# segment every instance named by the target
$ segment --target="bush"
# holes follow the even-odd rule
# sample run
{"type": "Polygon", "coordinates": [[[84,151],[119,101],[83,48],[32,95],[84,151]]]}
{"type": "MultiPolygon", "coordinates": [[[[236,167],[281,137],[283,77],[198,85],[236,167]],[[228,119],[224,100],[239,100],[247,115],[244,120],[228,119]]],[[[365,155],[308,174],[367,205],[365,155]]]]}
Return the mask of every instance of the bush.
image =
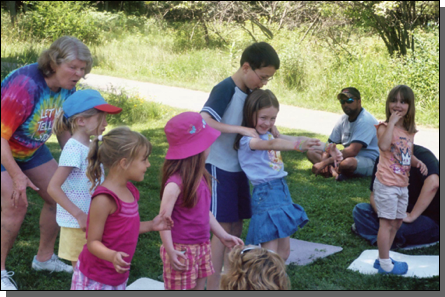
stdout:
{"type": "Polygon", "coordinates": [[[120,124],[130,125],[138,123],[145,123],[149,120],[154,120],[161,119],[166,112],[167,112],[166,107],[158,103],[146,101],[138,95],[130,95],[122,90],[111,90],[111,92],[101,92],[102,95],[109,104],[122,108],[122,112],[118,114],[111,116],[107,119],[109,124],[115,125],[120,124]]]}
{"type": "Polygon", "coordinates": [[[90,12],[96,10],[86,1],[36,1],[33,6],[33,10],[27,11],[22,17],[18,18],[18,28],[23,32],[30,33],[34,38],[42,40],[43,39],[55,40],[60,37],[66,35],[73,36],[87,44],[100,42],[101,32],[93,18],[90,17],[90,12]]]}

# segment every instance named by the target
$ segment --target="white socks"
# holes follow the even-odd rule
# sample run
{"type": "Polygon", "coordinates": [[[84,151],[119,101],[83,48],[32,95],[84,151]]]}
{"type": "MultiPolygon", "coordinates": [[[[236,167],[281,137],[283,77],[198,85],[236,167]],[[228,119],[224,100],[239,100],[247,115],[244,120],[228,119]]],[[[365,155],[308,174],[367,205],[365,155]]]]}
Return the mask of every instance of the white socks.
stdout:
{"type": "Polygon", "coordinates": [[[380,259],[379,257],[379,260],[381,268],[387,272],[389,272],[393,270],[394,266],[391,259],[380,259]]]}

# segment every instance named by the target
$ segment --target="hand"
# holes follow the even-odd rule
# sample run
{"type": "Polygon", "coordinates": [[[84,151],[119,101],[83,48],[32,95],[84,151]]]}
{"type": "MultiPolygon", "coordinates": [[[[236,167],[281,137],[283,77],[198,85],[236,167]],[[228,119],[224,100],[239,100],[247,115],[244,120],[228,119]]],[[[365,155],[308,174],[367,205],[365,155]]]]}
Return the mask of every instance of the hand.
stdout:
{"type": "Polygon", "coordinates": [[[87,216],[88,215],[83,212],[81,212],[77,217],[76,215],[76,219],[78,222],[80,229],[82,229],[83,232],[86,232],[86,230],[87,216]]]}
{"type": "Polygon", "coordinates": [[[334,158],[334,168],[335,168],[339,165],[337,164],[343,160],[342,152],[338,150],[335,143],[330,143],[327,148],[326,150],[330,155],[330,156],[334,158]]]}
{"type": "Polygon", "coordinates": [[[153,231],[157,231],[170,230],[174,225],[174,223],[171,217],[165,217],[165,215],[166,211],[164,210],[159,214],[152,220],[153,224],[152,227],[153,231]]]}
{"type": "Polygon", "coordinates": [[[125,257],[129,257],[129,255],[123,252],[116,252],[114,256],[113,255],[113,260],[112,262],[114,267],[116,271],[117,272],[121,274],[124,273],[130,269],[130,263],[125,262],[123,259],[125,257]]]}
{"type": "Polygon", "coordinates": [[[243,132],[239,134],[242,134],[244,136],[256,138],[260,137],[259,136],[257,132],[254,128],[250,128],[244,127],[243,128],[241,132],[243,132]]]}
{"type": "Polygon", "coordinates": [[[187,267],[187,265],[185,263],[186,259],[187,261],[187,257],[183,252],[175,250],[174,250],[169,253],[168,254],[170,261],[171,264],[174,270],[180,271],[184,271],[187,267]]]}
{"type": "Polygon", "coordinates": [[[318,139],[314,138],[310,138],[306,140],[301,144],[302,152],[305,152],[309,150],[313,150],[312,146],[319,146],[321,145],[321,141],[318,139]]]}
{"type": "Polygon", "coordinates": [[[225,237],[219,238],[222,243],[227,247],[230,249],[231,249],[235,246],[240,245],[244,246],[244,242],[239,238],[235,236],[229,235],[231,234],[226,233],[225,237]]]}
{"type": "Polygon", "coordinates": [[[414,222],[417,218],[413,217],[411,214],[411,213],[406,212],[407,216],[403,219],[403,223],[410,223],[414,222]]]}
{"type": "Polygon", "coordinates": [[[12,207],[13,205],[16,209],[18,206],[18,204],[21,199],[23,199],[26,207],[28,207],[28,203],[26,193],[26,188],[29,187],[37,191],[39,191],[39,187],[38,189],[29,179],[25,174],[21,174],[16,176],[13,178],[13,190],[11,198],[12,202],[12,207]]]}
{"type": "Polygon", "coordinates": [[[274,138],[279,138],[280,134],[276,126],[274,125],[271,129],[270,131],[274,138]]]}
{"type": "Polygon", "coordinates": [[[428,172],[428,169],[424,163],[419,160],[417,166],[417,168],[419,168],[421,173],[425,176],[427,176],[428,172]]]}
{"type": "Polygon", "coordinates": [[[395,125],[402,117],[400,112],[396,111],[392,113],[389,119],[388,124],[390,124],[390,123],[395,125]]]}

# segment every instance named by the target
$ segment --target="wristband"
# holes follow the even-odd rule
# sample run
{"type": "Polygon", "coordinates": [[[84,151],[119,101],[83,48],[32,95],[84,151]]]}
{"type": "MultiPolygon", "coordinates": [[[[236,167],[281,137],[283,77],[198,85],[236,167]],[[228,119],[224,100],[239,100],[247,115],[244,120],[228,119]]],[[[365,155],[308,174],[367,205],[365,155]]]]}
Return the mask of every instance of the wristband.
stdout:
{"type": "Polygon", "coordinates": [[[302,139],[298,139],[295,144],[294,149],[297,151],[301,152],[300,146],[301,140],[302,139]]]}

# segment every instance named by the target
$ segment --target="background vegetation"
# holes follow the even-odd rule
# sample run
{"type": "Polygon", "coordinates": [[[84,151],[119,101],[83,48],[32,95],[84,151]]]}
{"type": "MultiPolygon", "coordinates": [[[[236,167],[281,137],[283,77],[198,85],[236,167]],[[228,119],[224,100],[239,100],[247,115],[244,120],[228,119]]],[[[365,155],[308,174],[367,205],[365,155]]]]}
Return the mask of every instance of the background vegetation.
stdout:
{"type": "MultiPolygon", "coordinates": [[[[63,35],[74,35],[88,44],[95,58],[93,73],[109,75],[201,90],[209,92],[214,85],[237,70],[242,50],[254,41],[266,41],[273,45],[281,59],[281,67],[267,87],[274,91],[282,103],[313,109],[342,113],[335,96],[345,86],[356,86],[362,93],[364,107],[380,119],[384,119],[384,103],[389,90],[397,84],[407,84],[416,94],[416,120],[418,125],[439,128],[439,27],[438,23],[439,3],[434,1],[312,1],[308,2],[300,1],[132,1],[126,2],[96,1],[5,1],[16,3],[16,12],[13,23],[8,11],[2,7],[1,61],[12,61],[22,64],[35,62],[39,54],[55,39],[63,35]]],[[[2,78],[11,70],[2,66],[2,78]]]]}

